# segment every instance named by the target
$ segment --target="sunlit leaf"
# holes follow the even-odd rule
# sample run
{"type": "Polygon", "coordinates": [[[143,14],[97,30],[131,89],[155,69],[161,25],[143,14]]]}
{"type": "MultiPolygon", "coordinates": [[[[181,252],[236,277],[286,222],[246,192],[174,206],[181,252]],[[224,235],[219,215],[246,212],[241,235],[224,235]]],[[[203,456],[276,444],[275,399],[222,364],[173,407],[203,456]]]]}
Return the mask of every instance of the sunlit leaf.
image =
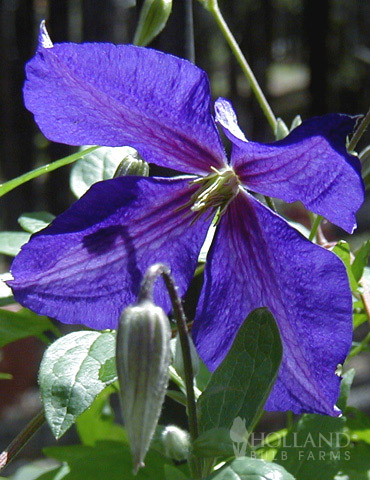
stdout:
{"type": "Polygon", "coordinates": [[[39,211],[41,212],[36,212],[24,213],[18,218],[18,222],[20,225],[26,232],[33,233],[37,232],[45,228],[54,220],[55,216],[48,212],[44,211],[39,211]]]}
{"type": "Polygon", "coordinates": [[[276,378],[282,357],[282,347],[278,328],[272,315],[267,309],[262,308],[254,311],[250,314],[239,331],[231,349],[222,363],[212,375],[206,388],[198,400],[199,422],[201,432],[215,428],[223,428],[230,429],[237,416],[245,420],[246,428],[250,433],[258,419],[276,378]]]}
{"type": "Polygon", "coordinates": [[[50,346],[45,353],[40,367],[39,380],[46,418],[54,435],[58,439],[67,431],[84,411],[91,406],[97,395],[104,390],[108,383],[101,380],[100,373],[106,363],[111,361],[115,354],[115,334],[108,332],[103,333],[90,331],[74,332],[59,339],[50,346]]]}

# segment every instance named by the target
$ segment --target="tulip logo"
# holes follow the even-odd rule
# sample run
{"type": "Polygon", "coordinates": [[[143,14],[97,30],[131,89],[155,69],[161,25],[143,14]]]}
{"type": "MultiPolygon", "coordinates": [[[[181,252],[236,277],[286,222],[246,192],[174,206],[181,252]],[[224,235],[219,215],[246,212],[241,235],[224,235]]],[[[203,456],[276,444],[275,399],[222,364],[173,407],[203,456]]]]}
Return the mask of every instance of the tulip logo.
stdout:
{"type": "Polygon", "coordinates": [[[233,443],[233,446],[235,457],[240,457],[245,456],[247,448],[248,440],[249,435],[245,425],[245,420],[240,417],[236,417],[230,430],[230,437],[233,443]]]}

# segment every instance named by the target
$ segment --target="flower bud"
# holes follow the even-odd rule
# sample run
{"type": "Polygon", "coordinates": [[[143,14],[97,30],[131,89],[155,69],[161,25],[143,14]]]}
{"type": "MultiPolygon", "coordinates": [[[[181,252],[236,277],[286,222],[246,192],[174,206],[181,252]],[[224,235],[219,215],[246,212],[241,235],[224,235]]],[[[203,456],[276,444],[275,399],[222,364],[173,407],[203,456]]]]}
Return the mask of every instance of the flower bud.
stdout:
{"type": "Polygon", "coordinates": [[[118,166],[114,175],[114,178],[122,176],[142,176],[146,177],[149,176],[149,167],[148,163],[141,158],[137,152],[133,152],[135,153],[130,153],[125,156],[122,160],[118,166]]]}
{"type": "Polygon", "coordinates": [[[168,380],[168,368],[170,364],[170,343],[171,331],[168,318],[162,309],[148,300],[143,300],[137,304],[126,308],[121,316],[117,334],[117,353],[116,357],[118,378],[120,385],[121,406],[126,429],[129,437],[134,466],[134,474],[144,465],[143,461],[147,452],[159,418],[166,391],[168,380]]]}
{"type": "Polygon", "coordinates": [[[145,0],[141,10],[137,28],[135,34],[133,44],[140,46],[146,46],[162,31],[166,24],[171,12],[172,6],[172,0],[145,0]]]}
{"type": "MultiPolygon", "coordinates": [[[[182,351],[180,339],[179,335],[177,333],[175,340],[173,359],[173,366],[181,378],[185,379],[185,371],[182,351]]],[[[190,336],[188,334],[188,338],[190,350],[191,360],[194,378],[198,374],[199,370],[199,358],[193,342],[190,336]]]]}
{"type": "Polygon", "coordinates": [[[165,455],[170,458],[174,460],[179,461],[186,460],[188,456],[189,452],[190,444],[190,440],[189,433],[183,430],[176,426],[168,425],[170,426],[165,427],[161,435],[161,438],[164,449],[165,455]]]}

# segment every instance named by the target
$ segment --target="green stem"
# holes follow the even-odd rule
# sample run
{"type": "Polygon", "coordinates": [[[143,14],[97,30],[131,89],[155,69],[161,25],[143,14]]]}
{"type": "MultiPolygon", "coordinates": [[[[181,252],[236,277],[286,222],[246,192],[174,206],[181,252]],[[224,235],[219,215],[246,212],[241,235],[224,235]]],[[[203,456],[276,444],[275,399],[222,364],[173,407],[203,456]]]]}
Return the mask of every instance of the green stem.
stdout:
{"type": "Polygon", "coordinates": [[[370,123],[370,108],[367,113],[360,123],[347,147],[348,152],[353,152],[356,147],[359,140],[360,140],[366,129],[370,123]]]}
{"type": "Polygon", "coordinates": [[[357,346],[352,349],[348,356],[348,358],[351,358],[355,356],[365,349],[368,345],[370,341],[370,331],[366,336],[357,346]]]}
{"type": "Polygon", "coordinates": [[[0,472],[16,457],[31,438],[41,427],[44,424],[45,420],[44,410],[42,408],[38,413],[27,425],[22,431],[9,445],[0,455],[0,472]]]}
{"type": "Polygon", "coordinates": [[[190,62],[195,63],[195,52],[194,37],[193,14],[193,3],[192,5],[193,0],[185,0],[185,56],[190,62]]]}
{"type": "MultiPolygon", "coordinates": [[[[151,298],[154,282],[158,276],[162,276],[171,299],[174,315],[177,325],[182,352],[184,365],[184,377],[187,400],[187,412],[188,416],[190,437],[193,443],[198,436],[198,426],[196,408],[196,402],[194,390],[194,378],[188,334],[187,319],[183,308],[181,299],[178,294],[177,288],[171,275],[169,268],[162,264],[155,264],[148,269],[144,277],[139,293],[138,302],[144,299],[151,298]]],[[[188,463],[194,478],[201,478],[201,464],[197,458],[191,455],[188,463]]]]}
{"type": "Polygon", "coordinates": [[[38,168],[6,182],[7,183],[0,184],[0,197],[19,186],[39,176],[57,169],[64,166],[72,163],[99,148],[99,146],[94,146],[87,149],[80,151],[51,163],[38,168]]]}
{"type": "Polygon", "coordinates": [[[248,81],[253,92],[265,115],[275,135],[276,125],[277,127],[277,120],[254,75],[240,48],[230,30],[223,17],[219,8],[217,0],[209,0],[207,7],[213,16],[220,29],[231,49],[248,81]]]}
{"type": "Polygon", "coordinates": [[[310,242],[311,240],[312,242],[316,235],[316,234],[321,222],[322,222],[323,218],[321,215],[317,215],[314,220],[312,226],[309,237],[310,242]]]}

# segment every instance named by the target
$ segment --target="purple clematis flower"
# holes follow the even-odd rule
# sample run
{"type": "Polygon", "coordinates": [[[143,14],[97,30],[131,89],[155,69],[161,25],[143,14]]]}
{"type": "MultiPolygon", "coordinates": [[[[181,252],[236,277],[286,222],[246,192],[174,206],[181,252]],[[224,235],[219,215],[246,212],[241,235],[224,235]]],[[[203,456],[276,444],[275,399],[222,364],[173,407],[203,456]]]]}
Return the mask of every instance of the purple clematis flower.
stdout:
{"type": "MultiPolygon", "coordinates": [[[[112,146],[131,145],[148,161],[189,174],[173,178],[122,177],[98,183],[47,228],[33,236],[14,261],[11,269],[14,279],[11,283],[16,300],[38,313],[54,317],[63,322],[83,324],[96,329],[115,328],[122,308],[135,301],[143,273],[153,263],[162,262],[170,266],[182,296],[186,291],[195,271],[198,257],[214,212],[221,208],[222,214],[205,267],[205,279],[194,322],[193,335],[198,352],[212,371],[225,357],[241,324],[253,309],[266,305],[276,318],[282,338],[284,353],[280,373],[266,405],[267,410],[287,410],[335,415],[340,380],[335,374],[337,364],[343,362],[351,343],[351,295],[344,266],[334,254],[308,241],[283,219],[259,202],[249,191],[280,198],[288,202],[299,200],[308,208],[349,232],[355,228],[355,213],[363,201],[363,188],[358,160],[346,152],[345,138],[353,130],[356,119],[345,115],[328,115],[306,121],[283,140],[267,145],[247,141],[239,128],[231,103],[221,98],[215,103],[216,119],[233,145],[231,160],[227,160],[211,110],[209,84],[205,73],[187,61],[145,48],[107,44],[52,44],[43,26],[38,51],[27,67],[27,79],[24,90],[25,102],[44,134],[51,140],[72,145],[93,144],[112,146]]],[[[158,284],[155,294],[158,304],[170,308],[164,289],[158,284]]]]}

